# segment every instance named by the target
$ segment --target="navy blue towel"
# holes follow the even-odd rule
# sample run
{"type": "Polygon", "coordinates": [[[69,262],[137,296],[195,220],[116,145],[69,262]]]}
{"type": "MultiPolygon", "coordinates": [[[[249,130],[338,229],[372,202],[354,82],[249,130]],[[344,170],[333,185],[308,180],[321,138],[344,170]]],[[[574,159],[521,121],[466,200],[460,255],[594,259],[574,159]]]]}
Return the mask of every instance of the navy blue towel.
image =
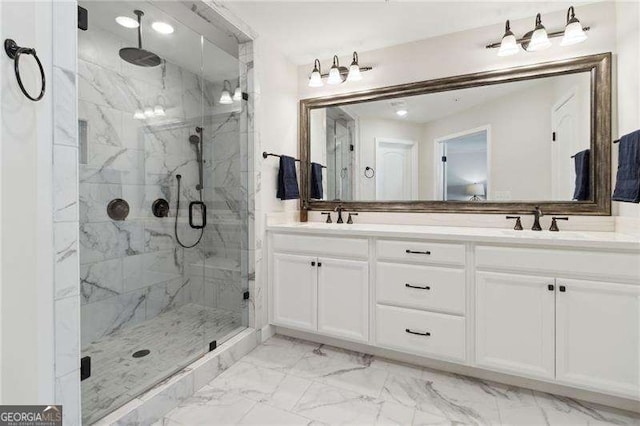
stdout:
{"type": "Polygon", "coordinates": [[[319,200],[323,199],[323,187],[322,180],[323,182],[322,173],[322,165],[319,164],[312,161],[311,166],[311,193],[310,197],[314,199],[319,199],[319,200]]]}
{"type": "Polygon", "coordinates": [[[640,203],[640,129],[620,138],[619,147],[618,169],[615,189],[612,198],[615,201],[640,203]]]}
{"type": "Polygon", "coordinates": [[[297,177],[295,163],[295,158],[283,155],[280,158],[278,180],[277,197],[282,200],[299,199],[299,189],[297,181],[297,177]]]}
{"type": "Polygon", "coordinates": [[[575,187],[573,199],[579,201],[585,201],[590,199],[590,150],[586,149],[577,153],[574,157],[575,165],[575,172],[576,176],[575,181],[575,187]]]}

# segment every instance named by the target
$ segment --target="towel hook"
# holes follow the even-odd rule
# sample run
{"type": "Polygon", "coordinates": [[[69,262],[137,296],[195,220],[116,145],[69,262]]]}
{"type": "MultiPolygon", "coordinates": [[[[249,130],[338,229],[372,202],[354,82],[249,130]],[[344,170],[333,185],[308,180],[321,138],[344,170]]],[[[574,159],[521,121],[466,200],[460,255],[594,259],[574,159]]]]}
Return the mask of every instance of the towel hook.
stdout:
{"type": "Polygon", "coordinates": [[[6,39],[4,43],[5,52],[10,58],[14,60],[14,69],[17,81],[21,90],[26,97],[32,101],[36,102],[42,99],[45,93],[45,73],[41,62],[36,53],[35,49],[18,46],[16,42],[12,39],[6,39]],[[19,66],[19,59],[22,54],[32,55],[36,61],[41,75],[41,89],[40,94],[36,97],[32,97],[27,91],[24,86],[20,75],[19,66]]]}

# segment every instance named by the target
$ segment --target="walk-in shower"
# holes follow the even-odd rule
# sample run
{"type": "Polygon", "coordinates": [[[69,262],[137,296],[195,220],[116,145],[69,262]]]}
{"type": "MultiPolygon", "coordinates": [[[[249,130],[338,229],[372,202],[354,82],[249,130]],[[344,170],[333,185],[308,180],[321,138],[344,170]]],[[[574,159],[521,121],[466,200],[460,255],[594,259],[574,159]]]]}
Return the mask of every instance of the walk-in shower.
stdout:
{"type": "Polygon", "coordinates": [[[219,103],[225,80],[232,81],[246,93],[245,64],[238,60],[238,46],[220,38],[225,32],[214,28],[186,6],[174,2],[79,2],[89,13],[89,30],[78,32],[78,48],[80,144],[80,234],[82,355],[91,366],[90,375],[81,382],[83,423],[92,423],[181,369],[248,325],[245,295],[247,288],[247,207],[246,172],[247,128],[247,100],[224,104],[219,103]],[[123,200],[129,207],[125,220],[114,220],[106,214],[111,200],[123,200]],[[150,24],[160,22],[173,29],[171,34],[156,32],[150,24]],[[185,7],[179,19],[165,8],[185,7]],[[128,17],[128,28],[117,23],[116,17],[128,17]]]}

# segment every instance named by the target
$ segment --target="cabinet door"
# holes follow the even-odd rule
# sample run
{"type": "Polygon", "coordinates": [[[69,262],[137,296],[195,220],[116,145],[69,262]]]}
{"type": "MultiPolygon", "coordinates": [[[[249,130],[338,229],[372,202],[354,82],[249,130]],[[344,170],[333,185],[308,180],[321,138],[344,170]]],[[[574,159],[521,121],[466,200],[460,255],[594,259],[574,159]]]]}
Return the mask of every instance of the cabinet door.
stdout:
{"type": "Polygon", "coordinates": [[[554,315],[555,305],[554,278],[545,277],[480,272],[476,274],[476,360],[478,365],[536,377],[554,378],[554,315]]]}
{"type": "Polygon", "coordinates": [[[557,279],[558,291],[556,298],[557,310],[556,309],[557,380],[569,384],[584,386],[609,393],[630,396],[637,399],[640,392],[639,366],[640,362],[640,286],[561,279],[557,279]]]}
{"type": "Polygon", "coordinates": [[[273,253],[272,289],[273,305],[273,321],[275,325],[289,326],[313,331],[317,331],[317,270],[315,257],[273,253]]]}
{"type": "Polygon", "coordinates": [[[368,261],[361,261],[343,260],[327,258],[318,258],[318,331],[330,335],[347,338],[359,341],[368,341],[369,286],[368,279],[368,261]]]}

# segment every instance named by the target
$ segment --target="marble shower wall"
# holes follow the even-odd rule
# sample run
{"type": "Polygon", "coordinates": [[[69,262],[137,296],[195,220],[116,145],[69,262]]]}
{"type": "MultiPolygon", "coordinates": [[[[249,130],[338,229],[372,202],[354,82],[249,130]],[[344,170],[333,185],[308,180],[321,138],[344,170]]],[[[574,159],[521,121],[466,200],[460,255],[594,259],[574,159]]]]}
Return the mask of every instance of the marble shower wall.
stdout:
{"type": "Polygon", "coordinates": [[[222,82],[204,81],[196,74],[168,61],[155,68],[143,68],[128,64],[118,57],[118,49],[129,44],[96,27],[78,35],[79,119],[82,127],[86,122],[86,141],[80,142],[80,267],[82,326],[82,346],[122,328],[130,326],[186,303],[196,303],[236,310],[240,308],[241,239],[246,207],[246,190],[242,189],[239,127],[242,114],[238,105],[216,105],[222,82]],[[192,249],[182,249],[175,240],[173,227],[177,195],[176,174],[182,175],[179,233],[181,239],[187,246],[196,241],[200,232],[188,227],[188,203],[197,199],[198,168],[195,147],[187,141],[196,126],[204,126],[204,198],[208,208],[208,224],[201,244],[192,249]],[[130,212],[126,221],[113,221],[106,215],[106,206],[113,198],[123,198],[130,204],[130,212]],[[166,117],[136,120],[132,117],[136,109],[162,104],[166,112],[166,117]],[[171,207],[170,216],[162,219],[154,217],[150,206],[157,197],[168,200],[171,207]]]}

